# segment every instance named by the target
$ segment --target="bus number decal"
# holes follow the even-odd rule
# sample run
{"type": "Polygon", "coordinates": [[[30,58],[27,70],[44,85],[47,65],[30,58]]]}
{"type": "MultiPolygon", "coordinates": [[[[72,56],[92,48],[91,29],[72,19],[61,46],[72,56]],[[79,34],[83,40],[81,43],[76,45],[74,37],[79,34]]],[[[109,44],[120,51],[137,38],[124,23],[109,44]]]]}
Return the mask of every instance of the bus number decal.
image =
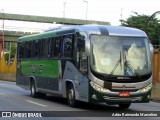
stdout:
{"type": "Polygon", "coordinates": [[[30,71],[32,74],[43,74],[43,65],[41,64],[35,64],[33,65],[31,64],[29,65],[30,71]]]}

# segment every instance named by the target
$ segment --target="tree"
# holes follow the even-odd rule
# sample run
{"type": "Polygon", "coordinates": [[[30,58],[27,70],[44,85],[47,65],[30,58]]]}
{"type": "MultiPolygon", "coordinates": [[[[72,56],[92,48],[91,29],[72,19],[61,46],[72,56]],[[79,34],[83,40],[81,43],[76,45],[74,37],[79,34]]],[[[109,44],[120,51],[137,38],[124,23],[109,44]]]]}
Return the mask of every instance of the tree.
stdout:
{"type": "MultiPolygon", "coordinates": [[[[144,15],[140,15],[136,12],[134,12],[135,15],[130,16],[126,21],[124,20],[119,20],[121,21],[121,25],[124,26],[136,28],[143,30],[144,30],[147,20],[151,17],[143,14],[144,15]]],[[[160,43],[160,24],[158,19],[157,18],[153,18],[149,23],[149,24],[145,32],[146,32],[150,40],[151,40],[152,44],[157,45],[159,45],[160,43]]]]}

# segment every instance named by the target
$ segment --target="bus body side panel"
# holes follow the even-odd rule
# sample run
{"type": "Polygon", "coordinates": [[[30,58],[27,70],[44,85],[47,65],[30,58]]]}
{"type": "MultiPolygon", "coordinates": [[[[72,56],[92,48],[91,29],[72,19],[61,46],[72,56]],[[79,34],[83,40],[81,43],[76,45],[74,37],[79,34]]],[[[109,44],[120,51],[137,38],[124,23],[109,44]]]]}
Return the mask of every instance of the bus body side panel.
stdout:
{"type": "MultiPolygon", "coordinates": [[[[89,87],[88,89],[89,84],[88,86],[89,81],[85,76],[80,73],[74,65],[74,64],[68,61],[67,60],[66,65],[64,71],[63,80],[64,82],[69,81],[73,83],[75,91],[76,100],[87,102],[88,102],[89,98],[89,87]]],[[[64,97],[66,92],[67,91],[64,91],[64,97]]],[[[64,83],[63,83],[64,85],[66,84],[64,83]]],[[[64,86],[63,88],[65,88],[64,86]]]]}
{"type": "Polygon", "coordinates": [[[20,68],[17,70],[19,71],[17,75],[17,85],[21,85],[28,86],[29,89],[29,83],[31,76],[35,80],[37,88],[53,90],[57,91],[59,90],[58,79],[58,69],[59,71],[58,64],[58,60],[34,60],[30,61],[24,60],[24,61],[20,63],[20,68]]]}
{"type": "Polygon", "coordinates": [[[44,91],[44,89],[49,90],[59,91],[58,90],[59,88],[58,83],[58,79],[57,78],[53,78],[52,76],[52,78],[46,77],[42,76],[44,77],[35,76],[35,79],[37,88],[43,89],[44,91]]]}
{"type": "Polygon", "coordinates": [[[29,84],[30,85],[29,80],[27,80],[27,77],[22,75],[17,75],[16,81],[16,85],[24,89],[29,90],[30,88],[29,84]]]}
{"type": "Polygon", "coordinates": [[[17,67],[16,80],[16,85],[22,88],[27,90],[30,89],[29,84],[29,80],[27,80],[27,76],[22,73],[22,69],[23,69],[21,65],[21,61],[17,61],[17,67]]]}

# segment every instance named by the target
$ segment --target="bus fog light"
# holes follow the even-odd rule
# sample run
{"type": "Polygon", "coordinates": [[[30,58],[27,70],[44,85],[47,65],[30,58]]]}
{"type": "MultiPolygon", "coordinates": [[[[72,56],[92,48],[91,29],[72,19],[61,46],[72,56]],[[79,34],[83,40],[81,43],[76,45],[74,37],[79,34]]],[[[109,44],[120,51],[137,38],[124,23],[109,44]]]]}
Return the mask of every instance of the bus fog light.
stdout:
{"type": "Polygon", "coordinates": [[[97,99],[97,96],[94,94],[93,93],[92,98],[97,99]]]}

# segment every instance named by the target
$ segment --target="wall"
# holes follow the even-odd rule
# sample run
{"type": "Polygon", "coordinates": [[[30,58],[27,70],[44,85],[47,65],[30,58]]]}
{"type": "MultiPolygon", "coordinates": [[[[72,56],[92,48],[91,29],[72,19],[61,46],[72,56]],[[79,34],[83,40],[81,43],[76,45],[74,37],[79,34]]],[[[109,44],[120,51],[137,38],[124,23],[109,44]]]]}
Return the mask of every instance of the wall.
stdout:
{"type": "Polygon", "coordinates": [[[153,58],[153,85],[152,94],[152,98],[159,98],[160,100],[160,52],[155,52],[153,58]]]}
{"type": "Polygon", "coordinates": [[[5,60],[4,55],[3,54],[2,57],[0,60],[0,80],[4,80],[15,81],[16,79],[16,54],[13,62],[9,67],[6,63],[5,60]]]}

